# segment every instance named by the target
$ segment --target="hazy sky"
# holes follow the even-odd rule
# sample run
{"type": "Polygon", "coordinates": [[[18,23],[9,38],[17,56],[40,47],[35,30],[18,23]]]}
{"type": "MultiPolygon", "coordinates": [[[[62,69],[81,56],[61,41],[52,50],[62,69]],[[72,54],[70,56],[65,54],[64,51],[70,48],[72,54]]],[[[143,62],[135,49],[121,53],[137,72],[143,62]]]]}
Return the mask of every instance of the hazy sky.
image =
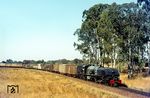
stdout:
{"type": "Polygon", "coordinates": [[[64,58],[69,59],[80,58],[82,57],[79,52],[74,50],[73,44],[75,40],[76,42],[76,38],[77,37],[73,36],[74,31],[81,26],[82,14],[82,12],[86,9],[88,9],[95,4],[100,3],[109,3],[109,4],[113,2],[121,3],[128,2],[136,2],[136,0],[0,0],[0,61],[8,59],[18,60],[31,59],[36,60],[40,59],[49,60],[60,59],[64,58]]]}

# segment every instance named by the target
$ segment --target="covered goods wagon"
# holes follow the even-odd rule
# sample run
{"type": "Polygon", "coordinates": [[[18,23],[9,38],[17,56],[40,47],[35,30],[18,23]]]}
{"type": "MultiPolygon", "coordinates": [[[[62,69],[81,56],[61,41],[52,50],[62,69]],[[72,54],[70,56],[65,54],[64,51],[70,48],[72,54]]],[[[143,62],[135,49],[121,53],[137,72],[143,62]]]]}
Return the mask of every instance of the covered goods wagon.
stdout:
{"type": "Polygon", "coordinates": [[[73,64],[67,64],[66,73],[69,75],[76,76],[77,70],[77,66],[73,64]]]}
{"type": "Polygon", "coordinates": [[[55,72],[59,72],[59,64],[55,64],[54,66],[53,64],[53,71],[55,72]]]}
{"type": "Polygon", "coordinates": [[[14,64],[16,63],[11,64],[7,63],[8,64],[3,63],[3,65],[1,62],[0,66],[13,67],[22,67],[22,64],[16,64],[18,63],[14,64]]]}
{"type": "Polygon", "coordinates": [[[59,64],[59,72],[63,74],[66,74],[67,70],[66,71],[67,65],[65,64],[59,64]]]}
{"type": "Polygon", "coordinates": [[[54,65],[50,64],[49,67],[49,71],[53,71],[54,67],[54,65]]]}
{"type": "Polygon", "coordinates": [[[53,65],[51,64],[44,64],[43,69],[42,67],[43,70],[52,71],[53,69],[53,65]]]}

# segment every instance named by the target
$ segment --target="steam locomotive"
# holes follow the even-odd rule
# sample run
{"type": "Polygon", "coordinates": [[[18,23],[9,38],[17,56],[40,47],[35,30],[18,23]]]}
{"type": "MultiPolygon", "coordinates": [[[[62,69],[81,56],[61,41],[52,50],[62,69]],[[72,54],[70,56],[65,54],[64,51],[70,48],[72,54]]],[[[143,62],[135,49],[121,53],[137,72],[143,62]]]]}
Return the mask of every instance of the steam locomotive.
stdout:
{"type": "Polygon", "coordinates": [[[88,64],[90,65],[81,65],[77,66],[77,77],[83,79],[90,80],[95,82],[104,84],[112,86],[117,86],[121,85],[121,80],[119,78],[120,74],[119,74],[118,70],[111,68],[106,68],[98,66],[93,64],[94,65],[88,64]]]}
{"type": "Polygon", "coordinates": [[[53,65],[50,65],[50,67],[47,67],[50,69],[46,69],[49,71],[62,74],[69,76],[70,76],[86,80],[91,81],[93,81],[97,83],[101,83],[106,85],[115,86],[120,86],[121,84],[121,80],[119,78],[120,74],[119,74],[118,70],[111,68],[107,68],[98,66],[95,64],[86,64],[75,66],[77,65],[67,64],[57,64],[53,65]]]}

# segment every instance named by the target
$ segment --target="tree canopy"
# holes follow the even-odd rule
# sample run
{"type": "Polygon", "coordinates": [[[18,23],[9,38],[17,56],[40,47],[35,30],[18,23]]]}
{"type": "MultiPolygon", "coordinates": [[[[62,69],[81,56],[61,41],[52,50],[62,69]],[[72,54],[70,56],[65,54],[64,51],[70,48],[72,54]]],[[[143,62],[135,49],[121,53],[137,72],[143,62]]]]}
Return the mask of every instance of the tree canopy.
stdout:
{"type": "MultiPolygon", "coordinates": [[[[146,45],[149,40],[150,31],[150,27],[148,15],[145,9],[141,8],[135,3],[127,3],[119,5],[119,4],[114,3],[110,5],[106,4],[97,4],[90,8],[90,9],[86,10],[83,12],[82,23],[81,27],[76,30],[74,34],[78,37],[78,41],[74,43],[76,50],[80,51],[81,54],[83,54],[83,58],[89,59],[89,63],[98,63],[102,65],[107,61],[107,62],[111,62],[113,66],[115,66],[117,61],[122,61],[129,62],[131,65],[135,63],[135,61],[139,63],[144,61],[146,50],[146,45]]],[[[143,1],[138,1],[141,2],[143,1]]]]}

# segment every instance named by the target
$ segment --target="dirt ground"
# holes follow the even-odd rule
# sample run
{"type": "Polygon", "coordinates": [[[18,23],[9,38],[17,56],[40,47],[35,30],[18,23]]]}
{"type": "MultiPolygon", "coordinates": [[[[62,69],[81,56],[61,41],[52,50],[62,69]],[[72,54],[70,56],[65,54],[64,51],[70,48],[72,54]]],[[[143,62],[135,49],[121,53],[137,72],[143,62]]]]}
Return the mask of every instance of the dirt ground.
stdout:
{"type": "Polygon", "coordinates": [[[75,81],[67,77],[60,75],[55,74],[53,73],[36,70],[26,69],[6,69],[2,68],[1,70],[0,68],[0,98],[42,98],[40,97],[45,98],[123,98],[123,96],[117,95],[99,88],[94,87],[85,83],[79,82],[80,81],[75,81]],[[9,93],[7,93],[7,85],[19,85],[19,93],[13,93],[15,94],[9,93]]]}
{"type": "Polygon", "coordinates": [[[133,88],[134,89],[143,91],[148,92],[150,93],[150,76],[146,77],[144,77],[140,76],[134,79],[129,79],[127,78],[127,74],[121,74],[121,76],[120,77],[124,84],[125,83],[129,88],[133,88]]]}

